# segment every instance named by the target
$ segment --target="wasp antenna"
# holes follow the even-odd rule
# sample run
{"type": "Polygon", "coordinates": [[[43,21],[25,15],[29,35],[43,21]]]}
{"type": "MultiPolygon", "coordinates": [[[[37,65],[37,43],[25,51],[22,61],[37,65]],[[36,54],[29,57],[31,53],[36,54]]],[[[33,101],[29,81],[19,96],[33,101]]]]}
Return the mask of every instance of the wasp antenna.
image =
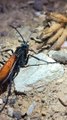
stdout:
{"type": "Polygon", "coordinates": [[[21,34],[15,26],[11,25],[9,26],[16,30],[22,39],[25,44],[26,42],[21,34]]]}

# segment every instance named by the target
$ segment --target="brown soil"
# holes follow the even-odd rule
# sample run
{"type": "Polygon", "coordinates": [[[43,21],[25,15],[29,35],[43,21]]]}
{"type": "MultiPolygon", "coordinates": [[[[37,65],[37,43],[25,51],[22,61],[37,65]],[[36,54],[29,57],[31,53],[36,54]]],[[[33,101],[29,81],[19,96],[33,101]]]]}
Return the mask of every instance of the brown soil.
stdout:
{"type": "MultiPolygon", "coordinates": [[[[22,111],[22,113],[26,112],[29,106],[32,102],[32,101],[36,101],[37,103],[36,109],[34,111],[31,116],[30,115],[31,120],[67,120],[67,106],[63,106],[59,100],[57,99],[59,98],[67,105],[67,71],[67,67],[65,64],[64,69],[65,67],[65,72],[64,77],[56,81],[54,81],[50,83],[45,85],[45,83],[41,82],[37,84],[41,85],[42,85],[42,88],[38,90],[38,88],[36,84],[33,90],[27,93],[27,96],[19,95],[17,95],[17,100],[14,106],[13,106],[15,110],[22,111]]],[[[18,46],[19,42],[18,44],[17,37],[15,35],[14,31],[8,26],[11,24],[12,24],[16,26],[26,26],[26,25],[31,27],[31,29],[34,28],[40,24],[41,24],[41,21],[39,21],[39,18],[35,16],[35,11],[32,7],[32,5],[26,4],[28,3],[26,2],[30,0],[15,0],[16,1],[10,0],[2,0],[2,3],[0,0],[0,5],[1,5],[0,9],[3,9],[1,10],[0,11],[0,42],[1,46],[6,46],[6,48],[13,48],[15,51],[16,46],[18,46]]],[[[44,3],[44,7],[43,12],[47,11],[54,11],[65,12],[66,14],[67,5],[67,1],[60,0],[56,2],[55,0],[50,0],[50,2],[44,3]]],[[[13,120],[13,118],[9,117],[8,118],[7,111],[6,109],[0,115],[0,120],[13,120]]],[[[2,98],[5,94],[6,96],[7,91],[6,92],[2,94],[0,98],[2,98]]],[[[8,105],[7,104],[6,108],[8,107],[8,105]]],[[[13,95],[14,97],[14,92],[13,95]]],[[[26,120],[28,119],[27,117],[26,120]]]]}

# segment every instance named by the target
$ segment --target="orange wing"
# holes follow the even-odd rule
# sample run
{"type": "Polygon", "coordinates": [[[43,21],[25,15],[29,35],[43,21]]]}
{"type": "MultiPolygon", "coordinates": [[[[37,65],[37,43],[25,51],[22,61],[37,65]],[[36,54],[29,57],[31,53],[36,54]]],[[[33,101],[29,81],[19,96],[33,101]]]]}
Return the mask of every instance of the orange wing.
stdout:
{"type": "Polygon", "coordinates": [[[0,70],[0,82],[4,80],[4,78],[5,80],[8,75],[13,65],[16,60],[17,57],[14,55],[12,55],[2,68],[0,70]]]}

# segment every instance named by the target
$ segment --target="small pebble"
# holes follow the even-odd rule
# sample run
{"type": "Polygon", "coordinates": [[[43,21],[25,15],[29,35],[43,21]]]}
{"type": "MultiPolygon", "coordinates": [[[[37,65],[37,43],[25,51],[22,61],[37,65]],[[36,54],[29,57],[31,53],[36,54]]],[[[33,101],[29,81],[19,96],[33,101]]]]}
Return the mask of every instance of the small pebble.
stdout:
{"type": "Polygon", "coordinates": [[[4,104],[3,103],[3,100],[1,98],[0,100],[0,105],[4,104]]]}
{"type": "Polygon", "coordinates": [[[4,13],[5,11],[4,7],[1,3],[0,5],[0,13],[4,13]]]}
{"type": "MultiPolygon", "coordinates": [[[[8,100],[8,104],[12,105],[15,104],[16,100],[16,98],[12,98],[8,100]]],[[[5,103],[7,98],[5,96],[3,99],[3,103],[5,103]]]]}
{"type": "Polygon", "coordinates": [[[5,97],[3,97],[3,103],[6,103],[7,98],[5,97]]]}
{"type": "Polygon", "coordinates": [[[42,11],[43,9],[43,1],[41,0],[35,0],[34,2],[34,6],[33,6],[36,11],[42,11]]]}
{"type": "Polygon", "coordinates": [[[31,115],[34,110],[36,106],[36,102],[34,101],[29,107],[27,111],[27,115],[31,115]]]}
{"type": "Polygon", "coordinates": [[[46,115],[45,111],[42,111],[41,115],[42,113],[42,116],[46,116],[46,115]]]}
{"type": "Polygon", "coordinates": [[[55,51],[51,50],[48,54],[49,54],[49,56],[53,58],[55,60],[60,63],[65,64],[67,63],[67,52],[61,51],[55,51]]]}
{"type": "Polygon", "coordinates": [[[8,107],[7,110],[8,116],[13,117],[14,110],[12,109],[14,108],[8,107]]]}
{"type": "Polygon", "coordinates": [[[45,103],[45,99],[42,99],[41,102],[44,103],[45,103]]]}
{"type": "Polygon", "coordinates": [[[5,31],[1,32],[0,31],[0,36],[3,37],[7,36],[7,32],[5,31]]]}
{"type": "Polygon", "coordinates": [[[13,117],[17,119],[15,120],[20,120],[22,116],[20,111],[14,111],[13,113],[13,117]]]}
{"type": "Polygon", "coordinates": [[[41,16],[41,13],[38,11],[33,14],[37,17],[41,16]]]}
{"type": "Polygon", "coordinates": [[[11,105],[15,104],[16,100],[17,99],[9,99],[8,103],[11,105]]]}

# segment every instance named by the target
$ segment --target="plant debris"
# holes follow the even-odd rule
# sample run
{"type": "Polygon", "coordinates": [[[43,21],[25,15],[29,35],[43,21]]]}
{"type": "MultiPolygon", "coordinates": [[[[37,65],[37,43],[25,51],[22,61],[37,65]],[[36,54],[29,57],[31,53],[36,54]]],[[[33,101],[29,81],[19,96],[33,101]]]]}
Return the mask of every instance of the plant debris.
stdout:
{"type": "Polygon", "coordinates": [[[47,14],[48,18],[57,22],[63,23],[67,23],[67,17],[64,15],[59,13],[53,12],[47,14]]]}
{"type": "Polygon", "coordinates": [[[38,52],[39,52],[44,49],[49,48],[49,50],[53,49],[54,50],[59,50],[63,44],[66,40],[67,36],[67,17],[65,15],[58,13],[53,13],[55,12],[51,13],[53,12],[46,14],[46,19],[43,23],[47,22],[45,23],[47,24],[46,27],[44,23],[43,26],[44,24],[44,29],[43,29],[39,32],[41,33],[38,37],[39,40],[40,38],[41,42],[41,44],[40,42],[38,48],[37,46],[38,52]]]}
{"type": "MultiPolygon", "coordinates": [[[[4,0],[0,2],[1,7],[0,22],[0,46],[0,50],[9,48],[10,49],[12,48],[15,52],[16,47],[22,43],[18,42],[21,41],[20,36],[9,27],[10,24],[14,24],[18,29],[23,36],[26,41],[29,40],[30,40],[31,44],[30,43],[31,48],[35,51],[36,49],[39,51],[46,49],[51,49],[52,45],[60,38],[63,32],[66,27],[66,22],[60,21],[55,17],[52,18],[47,15],[45,15],[46,12],[51,10],[53,11],[62,12],[60,13],[65,12],[67,13],[67,2],[62,0],[57,1],[53,0],[47,1],[48,0],[42,1],[46,2],[43,6],[44,11],[37,11],[33,9],[34,0],[23,0],[23,2],[20,0],[11,1],[9,0],[4,0]],[[48,36],[44,39],[39,38],[42,37],[41,34],[46,28],[50,28],[54,23],[61,24],[61,26],[56,31],[49,34],[46,35],[48,36]],[[38,30],[39,35],[38,33],[37,35],[37,29],[36,32],[34,30],[34,39],[35,41],[29,39],[30,33],[28,36],[29,31],[32,33],[35,28],[38,28],[39,32],[38,30]],[[54,37],[55,35],[55,38],[53,38],[54,41],[50,43],[48,43],[51,38],[54,37]],[[4,30],[8,34],[3,35],[4,30]],[[45,17],[49,17],[50,19],[47,18],[45,21],[45,17]],[[27,28],[28,25],[31,28],[29,29],[27,28]],[[3,10],[5,12],[2,12],[2,8],[3,10]],[[38,38],[35,37],[38,36],[38,38]],[[39,49],[36,48],[38,47],[39,49]]],[[[8,103],[5,107],[4,111],[0,114],[0,119],[3,120],[19,120],[17,119],[26,120],[67,120],[67,107],[66,107],[63,105],[61,103],[58,99],[59,97],[66,106],[67,104],[67,66],[65,63],[64,65],[60,64],[64,67],[64,74],[63,76],[61,72],[60,75],[62,75],[62,77],[51,82],[51,80],[49,83],[45,83],[45,81],[41,80],[34,84],[29,86],[24,89],[28,92],[25,92],[19,95],[20,94],[13,90],[15,90],[14,84],[12,82],[11,94],[9,97],[8,103]],[[36,104],[35,109],[32,109],[31,105],[33,105],[33,104],[34,100],[36,104]],[[33,89],[29,90],[31,91],[27,91],[29,87],[33,89]],[[27,114],[28,112],[28,116],[27,114]]],[[[11,52],[9,52],[8,56],[7,54],[5,51],[2,56],[0,52],[0,61],[1,61],[5,59],[6,60],[10,57],[9,54],[11,54],[11,52]],[[8,58],[4,57],[6,56],[6,54],[8,58]]],[[[3,101],[3,104],[0,105],[0,109],[6,100],[7,90],[5,92],[0,95],[0,99],[4,100],[3,101]]],[[[63,60],[62,62],[66,63],[65,62],[66,58],[60,59],[60,55],[62,58],[62,56],[59,52],[59,51],[55,51],[59,53],[58,59],[56,56],[58,55],[52,56],[55,57],[59,60],[63,60]]],[[[65,55],[66,56],[64,52],[65,50],[67,53],[67,49],[62,49],[61,51],[63,51],[63,55],[65,55]]],[[[63,48],[64,47],[67,48],[67,44],[65,40],[63,48]]],[[[54,12],[53,12],[49,14],[54,14],[56,16],[54,12]]],[[[48,52],[49,51],[45,50],[44,53],[48,52]]],[[[49,68],[51,70],[53,66],[49,68]]],[[[25,82],[25,78],[22,80],[25,82]]],[[[37,76],[34,76],[34,80],[36,77],[37,76]]],[[[53,78],[55,78],[55,73],[54,76],[53,78]]],[[[64,14],[62,15],[66,17],[64,14]]],[[[28,83],[28,79],[27,81],[26,83],[28,83]]],[[[32,71],[34,68],[33,66],[32,71]]],[[[27,74],[25,75],[28,75],[28,71],[27,74]]],[[[45,76],[47,73],[46,71],[45,76]]],[[[33,53],[34,52],[30,53],[33,54],[33,53]]],[[[47,69],[47,67],[44,68],[47,69]]],[[[31,67],[26,67],[29,68],[31,67]]],[[[37,68],[37,70],[36,73],[38,70],[37,68]]],[[[50,76],[51,78],[51,73],[50,76]]]]}

